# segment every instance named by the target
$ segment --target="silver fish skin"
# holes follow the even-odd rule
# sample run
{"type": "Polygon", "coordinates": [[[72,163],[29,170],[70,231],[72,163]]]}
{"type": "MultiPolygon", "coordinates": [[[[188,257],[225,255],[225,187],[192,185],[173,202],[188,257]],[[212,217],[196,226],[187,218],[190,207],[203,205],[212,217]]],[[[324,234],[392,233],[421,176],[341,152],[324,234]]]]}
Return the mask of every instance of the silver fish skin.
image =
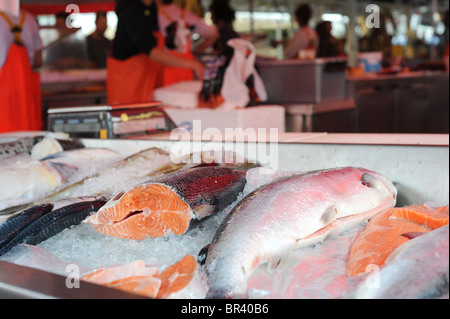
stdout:
{"type": "Polygon", "coordinates": [[[1,143],[0,144],[0,159],[4,158],[18,154],[26,153],[30,151],[37,140],[37,138],[30,137],[26,137],[11,142],[1,143]]]}
{"type": "Polygon", "coordinates": [[[40,160],[50,155],[66,151],[79,149],[85,147],[80,141],[76,140],[66,140],[56,139],[52,137],[42,137],[42,140],[37,143],[33,147],[30,151],[30,155],[31,155],[33,159],[40,160]]]}
{"type": "Polygon", "coordinates": [[[8,161],[4,166],[0,167],[0,211],[13,207],[34,202],[56,191],[61,187],[69,186],[83,179],[96,173],[101,166],[103,168],[111,165],[116,162],[122,160],[122,155],[110,149],[87,149],[82,149],[67,151],[52,155],[40,161],[21,158],[15,165],[8,161]]]}
{"type": "Polygon", "coordinates": [[[80,149],[65,151],[47,156],[40,161],[58,171],[64,182],[70,181],[73,182],[74,175],[78,175],[75,182],[81,181],[80,180],[85,177],[94,174],[100,168],[115,162],[122,160],[122,156],[117,152],[113,150],[105,148],[84,148],[80,149]],[[87,169],[84,176],[78,172],[83,169],[87,169]]]}
{"type": "Polygon", "coordinates": [[[415,238],[397,248],[389,257],[386,261],[386,265],[377,273],[372,273],[370,280],[366,280],[358,289],[345,296],[344,299],[434,299],[448,298],[449,292],[449,227],[448,225],[435,230],[415,238]]]}
{"type": "Polygon", "coordinates": [[[294,249],[307,246],[323,240],[332,233],[343,231],[354,225],[370,218],[383,209],[395,206],[397,194],[395,186],[385,177],[375,172],[359,168],[346,167],[312,172],[286,178],[261,187],[242,200],[225,219],[217,231],[209,248],[205,264],[205,270],[208,275],[210,289],[207,298],[216,299],[247,298],[247,281],[259,265],[268,263],[269,270],[284,266],[294,249]]]}
{"type": "Polygon", "coordinates": [[[96,195],[101,195],[109,198],[123,190],[130,188],[149,179],[147,176],[163,166],[170,164],[170,157],[168,153],[158,148],[150,148],[135,154],[123,160],[99,170],[97,174],[90,176],[75,184],[72,184],[65,188],[59,190],[39,202],[46,202],[58,200],[65,198],[96,195]],[[121,183],[117,183],[119,177],[121,183]]]}
{"type": "Polygon", "coordinates": [[[10,142],[0,143],[0,159],[1,159],[20,154],[30,154],[33,158],[38,160],[48,155],[56,153],[75,149],[84,148],[84,145],[79,140],[73,139],[66,140],[64,139],[60,139],[50,136],[42,135],[44,136],[27,137],[21,138],[10,142]]]}

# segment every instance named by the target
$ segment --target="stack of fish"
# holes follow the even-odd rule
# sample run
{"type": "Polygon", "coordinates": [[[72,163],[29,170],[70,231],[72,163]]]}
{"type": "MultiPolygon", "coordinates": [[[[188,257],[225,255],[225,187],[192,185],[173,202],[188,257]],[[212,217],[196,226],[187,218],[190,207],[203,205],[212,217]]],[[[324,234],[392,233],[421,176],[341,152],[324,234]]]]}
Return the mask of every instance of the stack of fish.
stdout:
{"type": "MultiPolygon", "coordinates": [[[[325,240],[329,237],[382,214],[385,210],[392,210],[396,203],[397,191],[394,185],[385,177],[375,172],[364,169],[348,167],[306,173],[286,177],[257,189],[242,200],[225,219],[217,231],[211,244],[201,252],[201,259],[205,258],[204,268],[208,278],[208,298],[244,298],[248,296],[247,282],[259,265],[266,264],[272,269],[282,268],[294,249],[298,249],[325,240]]],[[[177,211],[178,215],[188,212],[187,225],[194,214],[193,203],[188,201],[175,205],[176,199],[181,200],[188,198],[189,193],[180,193],[178,187],[183,184],[192,193],[191,187],[196,181],[189,176],[193,173],[189,170],[175,176],[182,183],[175,185],[166,182],[172,178],[165,177],[161,180],[146,184],[118,196],[95,215],[91,216],[88,220],[96,229],[105,234],[125,238],[131,235],[137,240],[144,240],[149,235],[137,229],[141,224],[149,232],[154,226],[143,221],[147,218],[161,221],[165,218],[154,217],[154,211],[177,211]],[[175,203],[170,209],[152,206],[164,202],[175,203]],[[125,222],[130,222],[134,229],[121,226],[125,222]],[[165,193],[159,197],[153,193],[157,191],[165,193]],[[141,198],[146,198],[143,203],[138,203],[141,198]],[[135,217],[138,221],[131,221],[135,217]]],[[[219,182],[214,191],[224,192],[219,182]]],[[[446,223],[444,210],[440,225],[446,223]]],[[[158,233],[157,236],[165,236],[168,234],[158,233]]],[[[206,181],[208,174],[202,173],[206,181]]],[[[441,262],[441,269],[447,267],[441,262]]],[[[426,289],[434,289],[433,284],[426,289]]],[[[178,235],[183,234],[184,229],[178,235]]]]}
{"type": "MultiPolygon", "coordinates": [[[[0,176],[12,183],[3,185],[3,194],[0,203],[1,209],[7,209],[0,215],[1,235],[0,256],[8,252],[15,246],[22,243],[35,245],[70,227],[80,224],[85,218],[101,209],[98,215],[93,215],[88,218],[96,229],[105,233],[111,232],[117,237],[139,240],[154,237],[163,236],[169,233],[183,233],[187,231],[192,219],[200,220],[223,209],[234,201],[245,186],[245,170],[237,165],[218,165],[220,158],[209,158],[209,162],[204,162],[206,154],[199,154],[201,163],[191,163],[192,154],[173,164],[168,153],[158,148],[147,149],[124,159],[117,152],[107,149],[82,149],[64,151],[48,156],[41,160],[34,160],[26,154],[15,155],[5,158],[0,166],[0,176]],[[109,212],[116,202],[125,201],[134,194],[137,207],[129,207],[119,211],[120,219],[113,222],[103,223],[109,212]],[[148,222],[140,235],[136,235],[133,229],[142,217],[148,222]],[[169,209],[174,204],[183,206],[183,209],[169,209]],[[157,201],[145,201],[155,197],[157,201]],[[23,211],[18,206],[26,206],[23,211]],[[124,232],[116,231],[124,227],[124,232]],[[70,204],[65,205],[69,199],[70,204]]],[[[244,161],[243,167],[252,166],[244,161]]]]}
{"type": "Polygon", "coordinates": [[[3,143],[0,144],[0,160],[9,157],[20,154],[29,154],[34,159],[39,160],[53,154],[69,150],[84,148],[84,146],[79,140],[69,139],[65,136],[56,136],[59,134],[49,134],[47,135],[40,135],[33,137],[26,137],[3,143]]]}
{"type": "Polygon", "coordinates": [[[243,197],[252,163],[220,165],[220,159],[205,161],[204,154],[198,154],[202,160],[197,165],[189,161],[195,154],[186,155],[185,162],[173,163],[168,153],[156,148],[145,150],[125,159],[113,150],[80,148],[65,151],[38,159],[29,158],[30,149],[24,154],[5,157],[0,164],[0,179],[8,181],[0,193],[0,208],[10,210],[0,221],[0,257],[21,243],[36,245],[75,225],[90,227],[101,234],[124,240],[140,242],[160,237],[183,238],[192,227],[228,208],[233,207],[217,228],[210,244],[199,252],[198,261],[190,255],[167,267],[160,274],[158,268],[146,266],[143,260],[122,267],[102,268],[82,278],[87,281],[155,298],[245,298],[249,296],[248,281],[261,265],[267,265],[269,270],[281,270],[288,262],[294,251],[301,253],[302,248],[333,239],[336,235],[370,220],[362,233],[353,243],[348,257],[347,276],[368,276],[367,267],[376,265],[381,270],[379,282],[382,288],[375,291],[362,286],[344,297],[352,298],[439,297],[448,295],[448,207],[417,206],[396,209],[397,189],[387,177],[368,169],[351,167],[335,168],[311,172],[282,174],[243,197]],[[404,291],[415,291],[410,294],[388,294],[391,286],[409,273],[417,273],[416,267],[428,269],[426,273],[434,279],[442,278],[422,286],[425,278],[401,286],[404,291]],[[394,279],[397,267],[406,267],[405,274],[394,279]],[[27,204],[21,211],[10,207],[27,204]],[[420,259],[421,264],[411,262],[420,259]]]}
{"type": "Polygon", "coordinates": [[[80,149],[66,151],[51,155],[41,160],[35,160],[25,155],[18,155],[21,159],[15,160],[9,157],[5,158],[3,163],[0,163],[0,180],[2,180],[0,187],[0,211],[17,206],[29,204],[51,194],[63,186],[73,184],[89,176],[98,169],[115,161],[121,160],[122,156],[117,152],[107,149],[89,149],[84,148],[80,149]]]}
{"type": "Polygon", "coordinates": [[[90,197],[68,198],[58,201],[51,201],[43,199],[59,189],[73,184],[90,176],[102,167],[108,167],[117,161],[121,161],[122,157],[119,153],[108,149],[87,149],[80,141],[57,139],[51,137],[40,136],[36,137],[20,139],[14,142],[0,144],[0,153],[2,157],[0,161],[0,211],[0,255],[5,254],[17,245],[23,243],[35,245],[74,225],[80,224],[88,215],[97,210],[106,203],[105,199],[98,197],[90,197]]]}

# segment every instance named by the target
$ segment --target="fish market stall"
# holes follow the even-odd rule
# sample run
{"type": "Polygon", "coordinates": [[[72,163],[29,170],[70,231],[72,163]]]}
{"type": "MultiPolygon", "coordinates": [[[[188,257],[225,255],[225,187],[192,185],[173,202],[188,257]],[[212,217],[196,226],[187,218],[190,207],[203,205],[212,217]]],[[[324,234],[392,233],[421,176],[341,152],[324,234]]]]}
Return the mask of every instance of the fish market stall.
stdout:
{"type": "MultiPolygon", "coordinates": [[[[0,257],[0,297],[56,298],[130,298],[122,289],[138,276],[147,276],[134,291],[136,297],[170,298],[241,297],[239,275],[222,274],[234,285],[223,290],[215,274],[223,272],[215,261],[216,256],[227,256],[234,251],[241,252],[244,259],[257,249],[254,242],[247,249],[230,241],[246,233],[258,232],[257,223],[239,221],[239,211],[251,213],[251,206],[278,197],[270,193],[279,189],[283,195],[297,196],[286,188],[294,184],[300,194],[304,179],[326,178],[328,187],[315,189],[317,203],[326,200],[319,193],[334,192],[333,181],[339,177],[340,192],[348,191],[345,187],[357,187],[360,196],[370,196],[365,202],[384,198],[378,207],[395,205],[396,220],[417,219],[401,215],[405,206],[425,205],[412,216],[431,214],[431,224],[417,226],[426,234],[409,240],[405,248],[390,256],[387,266],[379,265],[381,288],[389,290],[394,284],[400,289],[395,296],[367,291],[370,273],[349,276],[349,255],[357,257],[365,250],[357,249],[357,239],[379,221],[364,216],[351,226],[331,232],[309,234],[309,228],[299,242],[304,247],[276,249],[282,254],[266,252],[273,257],[251,271],[245,284],[248,298],[319,299],[376,297],[401,298],[448,297],[448,283],[443,291],[439,283],[430,286],[428,278],[407,282],[392,274],[401,266],[413,276],[415,268],[408,265],[409,260],[421,260],[426,273],[435,278],[448,278],[448,222],[449,182],[449,135],[334,134],[318,133],[290,134],[281,132],[276,143],[266,136],[265,144],[248,136],[241,140],[235,137],[214,138],[209,135],[205,141],[191,133],[188,139],[146,136],[141,139],[115,140],[83,139],[79,140],[104,169],[86,170],[90,177],[78,176],[86,162],[77,157],[77,171],[65,169],[67,163],[75,164],[70,156],[58,154],[38,159],[43,167],[50,166],[64,177],[61,182],[72,181],[71,186],[62,190],[58,188],[48,196],[34,202],[41,204],[30,209],[48,209],[48,203],[56,203],[66,197],[84,196],[83,205],[110,198],[108,204],[87,214],[83,213],[84,220],[62,228],[58,217],[39,232],[41,240],[34,234],[21,241],[18,234],[8,239],[0,236],[0,251],[9,250],[0,257]],[[133,221],[151,214],[159,204],[167,211],[181,206],[183,213],[174,219],[179,221],[169,234],[154,236],[158,229],[153,222],[141,229],[133,221]],[[176,279],[177,272],[191,278],[182,291],[174,292],[167,278],[176,279]],[[132,210],[113,223],[113,210],[120,211],[127,198],[135,198],[132,210]],[[138,202],[147,196],[157,199],[141,210],[138,202]],[[105,165],[103,153],[111,159],[105,165]],[[221,223],[225,219],[229,220],[226,227],[221,223]],[[383,273],[391,280],[384,281],[383,273]],[[213,155],[206,150],[217,150],[213,155]],[[315,235],[322,238],[314,242],[315,235]],[[115,283],[104,280],[114,278],[115,283]],[[135,185],[145,185],[144,190],[135,185]]],[[[317,222],[333,226],[340,209],[337,203],[301,224],[312,225],[317,222]]],[[[281,234],[294,225],[291,217],[287,223],[281,220],[272,226],[281,234]]],[[[71,203],[48,213],[55,217],[72,208],[71,203]]],[[[12,134],[0,137],[0,147],[14,139],[12,134]]],[[[287,212],[298,209],[290,198],[287,212]]],[[[157,220],[167,226],[173,225],[162,217],[157,220]]],[[[29,230],[26,222],[25,230],[35,232],[40,223],[29,230]]],[[[273,236],[259,232],[254,238],[273,236]]],[[[276,243],[283,243],[287,238],[277,237],[276,243]]],[[[272,205],[267,203],[261,214],[272,205]]],[[[18,149],[10,145],[10,153],[18,149]]],[[[407,236],[415,237],[410,229],[407,236]]]]}

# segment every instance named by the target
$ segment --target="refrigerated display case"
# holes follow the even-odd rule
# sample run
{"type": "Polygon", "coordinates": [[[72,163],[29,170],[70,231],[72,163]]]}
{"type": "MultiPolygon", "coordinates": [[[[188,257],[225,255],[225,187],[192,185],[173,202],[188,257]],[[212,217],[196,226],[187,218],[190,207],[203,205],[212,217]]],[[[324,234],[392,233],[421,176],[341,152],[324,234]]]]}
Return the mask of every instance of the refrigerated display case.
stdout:
{"type": "MultiPolygon", "coordinates": [[[[234,138],[203,141],[197,136],[191,135],[192,141],[169,140],[168,135],[156,137],[148,136],[138,139],[107,140],[83,139],[83,144],[87,147],[101,147],[113,149],[126,156],[154,146],[170,152],[175,146],[178,151],[188,154],[194,149],[206,150],[217,147],[236,152],[249,159],[284,172],[303,172],[335,167],[351,166],[368,168],[385,175],[394,183],[398,190],[398,206],[433,202],[439,205],[447,205],[449,200],[449,135],[426,135],[400,134],[396,135],[376,134],[338,134],[316,133],[293,134],[285,133],[278,135],[278,144],[272,144],[272,148],[268,148],[274,155],[271,162],[261,154],[261,158],[249,151],[261,143],[255,143],[251,140],[238,144],[234,138]]],[[[130,295],[103,287],[82,283],[82,289],[67,289],[67,281],[69,277],[49,272],[44,269],[30,269],[27,265],[14,264],[14,256],[9,256],[6,260],[0,261],[0,298],[129,298],[130,295]]],[[[14,139],[14,133],[0,137],[0,141],[14,139]]],[[[256,298],[270,298],[270,293],[266,295],[255,294],[256,298]]],[[[174,251],[173,254],[182,256],[185,252],[174,251]]],[[[131,243],[132,247],[138,248],[139,243],[131,243]]],[[[267,139],[267,146],[274,142],[267,139]]]]}

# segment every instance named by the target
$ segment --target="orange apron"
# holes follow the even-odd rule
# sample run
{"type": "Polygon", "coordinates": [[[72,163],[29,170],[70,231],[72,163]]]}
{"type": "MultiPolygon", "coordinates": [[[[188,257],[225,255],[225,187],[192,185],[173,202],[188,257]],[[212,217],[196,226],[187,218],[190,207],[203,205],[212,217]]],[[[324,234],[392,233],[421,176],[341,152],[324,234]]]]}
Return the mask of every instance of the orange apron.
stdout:
{"type": "Polygon", "coordinates": [[[10,26],[13,33],[15,41],[10,47],[7,58],[4,65],[0,71],[0,133],[19,131],[33,131],[42,129],[42,108],[40,82],[39,74],[33,72],[31,68],[27,51],[23,44],[21,37],[21,31],[25,21],[26,15],[23,11],[22,13],[19,25],[15,26],[6,14],[0,11],[0,17],[4,18],[10,26]]]}
{"type": "MultiPolygon", "coordinates": [[[[123,61],[108,57],[107,62],[107,99],[109,105],[125,104],[140,103],[144,103],[153,101],[153,93],[154,89],[162,86],[162,65],[152,60],[145,54],[140,54],[123,61]]],[[[158,45],[160,48],[163,44],[163,37],[159,34],[155,34],[158,40],[158,45]]]]}
{"type": "MultiPolygon", "coordinates": [[[[193,71],[190,69],[164,66],[163,73],[163,85],[166,86],[180,82],[185,81],[190,81],[194,80],[193,71]]],[[[188,38],[187,45],[187,49],[185,53],[180,52],[175,50],[169,50],[168,52],[173,55],[181,57],[187,59],[194,60],[195,58],[191,51],[191,42],[188,38]]],[[[170,23],[174,22],[173,18],[162,8],[159,8],[159,12],[167,18],[170,23]]],[[[185,11],[181,8],[181,15],[180,20],[184,19],[185,11]]]]}

